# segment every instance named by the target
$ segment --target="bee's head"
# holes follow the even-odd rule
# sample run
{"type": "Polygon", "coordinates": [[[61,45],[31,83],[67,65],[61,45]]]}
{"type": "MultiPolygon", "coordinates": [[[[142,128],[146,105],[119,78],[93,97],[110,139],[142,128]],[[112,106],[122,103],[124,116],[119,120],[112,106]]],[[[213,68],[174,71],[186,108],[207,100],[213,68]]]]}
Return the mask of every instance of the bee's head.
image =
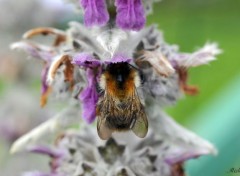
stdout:
{"type": "Polygon", "coordinates": [[[100,87],[105,90],[107,84],[108,85],[114,85],[118,88],[117,89],[123,90],[127,88],[128,86],[133,87],[131,86],[139,87],[140,83],[141,85],[141,80],[139,70],[127,62],[121,62],[119,63],[113,63],[106,65],[105,69],[103,70],[103,74],[100,81],[100,87]]]}
{"type": "Polygon", "coordinates": [[[119,88],[122,88],[124,83],[125,83],[129,76],[130,72],[131,71],[128,63],[122,62],[124,63],[116,63],[110,64],[108,65],[106,70],[109,74],[110,76],[111,74],[112,79],[117,82],[117,86],[118,84],[119,88]]]}

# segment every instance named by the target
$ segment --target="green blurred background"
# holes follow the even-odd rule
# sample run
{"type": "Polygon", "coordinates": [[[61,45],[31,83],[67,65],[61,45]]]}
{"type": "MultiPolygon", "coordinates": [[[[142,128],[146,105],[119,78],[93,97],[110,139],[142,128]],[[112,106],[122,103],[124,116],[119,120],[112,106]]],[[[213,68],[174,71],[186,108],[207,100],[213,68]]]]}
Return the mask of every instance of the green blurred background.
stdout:
{"type": "MultiPolygon", "coordinates": [[[[154,5],[154,14],[149,16],[148,20],[148,24],[157,23],[160,29],[164,32],[165,40],[169,43],[179,45],[182,52],[191,52],[204,45],[207,41],[219,43],[220,48],[224,51],[217,60],[208,65],[191,69],[189,82],[194,85],[198,85],[201,93],[194,97],[188,96],[181,100],[174,106],[167,110],[177,121],[196,133],[212,142],[218,149],[220,153],[216,156],[209,156],[188,162],[186,168],[187,172],[192,176],[227,176],[240,175],[240,173],[227,173],[232,168],[240,169],[240,73],[240,57],[239,59],[240,49],[239,45],[240,39],[240,0],[163,0],[162,2],[154,5]]],[[[52,24],[63,29],[69,20],[74,19],[80,19],[79,16],[72,14],[52,24]]],[[[0,94],[2,95],[14,83],[10,83],[3,75],[0,79],[0,94]]],[[[40,86],[40,81],[38,76],[28,84],[37,93],[40,86]]],[[[25,31],[18,31],[23,33],[25,31]]]]}
{"type": "Polygon", "coordinates": [[[202,46],[207,42],[215,42],[219,43],[219,47],[225,52],[219,56],[217,61],[211,63],[207,66],[198,67],[190,70],[190,83],[199,85],[201,93],[195,97],[188,97],[187,102],[186,100],[179,102],[177,106],[170,110],[171,113],[185,123],[192,114],[193,114],[208,101],[212,99],[222,89],[228,85],[236,76],[240,74],[240,59],[239,52],[240,48],[238,44],[240,39],[240,1],[234,0],[211,0],[207,1],[195,0],[183,0],[179,1],[175,0],[166,0],[161,3],[155,4],[154,15],[150,16],[148,23],[158,23],[159,28],[163,30],[166,40],[170,43],[175,43],[179,45],[182,52],[190,52],[202,46]]]}
{"type": "Polygon", "coordinates": [[[194,97],[188,96],[178,102],[176,106],[167,109],[170,114],[179,122],[193,131],[215,144],[219,151],[218,156],[214,157],[210,156],[195,160],[190,161],[187,165],[186,169],[191,176],[209,176],[240,175],[240,173],[227,173],[232,168],[240,168],[240,72],[240,49],[239,45],[240,37],[240,1],[236,0],[166,0],[154,6],[154,14],[149,17],[149,24],[157,22],[159,26],[164,32],[165,37],[167,42],[179,44],[181,52],[190,52],[203,45],[207,42],[216,41],[224,52],[219,56],[217,60],[213,62],[209,65],[191,69],[190,72],[190,84],[197,85],[200,89],[200,94],[194,97]]]}

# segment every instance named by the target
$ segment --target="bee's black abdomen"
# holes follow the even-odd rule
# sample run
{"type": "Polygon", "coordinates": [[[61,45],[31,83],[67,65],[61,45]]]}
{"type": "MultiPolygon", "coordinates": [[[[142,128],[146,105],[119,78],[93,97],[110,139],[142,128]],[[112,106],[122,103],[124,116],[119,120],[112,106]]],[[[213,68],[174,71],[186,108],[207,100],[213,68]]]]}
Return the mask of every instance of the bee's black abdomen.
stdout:
{"type": "Polygon", "coordinates": [[[131,125],[131,121],[132,122],[131,118],[126,117],[122,116],[123,117],[118,117],[108,116],[106,120],[107,120],[108,126],[111,129],[116,129],[121,131],[122,130],[129,130],[131,125]]]}

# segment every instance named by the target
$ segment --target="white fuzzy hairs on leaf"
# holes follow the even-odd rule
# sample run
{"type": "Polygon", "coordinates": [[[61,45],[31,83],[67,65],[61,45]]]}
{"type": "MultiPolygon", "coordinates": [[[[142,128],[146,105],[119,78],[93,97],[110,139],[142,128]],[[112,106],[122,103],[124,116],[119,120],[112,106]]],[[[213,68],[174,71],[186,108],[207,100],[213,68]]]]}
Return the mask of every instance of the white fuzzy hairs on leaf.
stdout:
{"type": "Polygon", "coordinates": [[[110,53],[111,57],[113,57],[122,40],[126,40],[127,39],[127,35],[126,32],[123,31],[118,29],[109,29],[109,30],[102,32],[99,36],[98,34],[97,40],[99,43],[103,48],[106,52],[110,53]]]}
{"type": "Polygon", "coordinates": [[[21,50],[27,53],[31,57],[37,58],[38,59],[42,59],[46,61],[50,60],[54,53],[55,53],[53,49],[53,48],[43,45],[34,42],[26,41],[19,41],[21,42],[16,42],[10,45],[10,49],[15,50],[21,50]]]}
{"type": "Polygon", "coordinates": [[[78,113],[80,113],[81,109],[74,103],[60,113],[53,117],[49,120],[43,123],[32,130],[15,141],[12,145],[10,151],[10,153],[16,153],[24,151],[29,147],[42,142],[45,141],[49,140],[50,138],[54,138],[55,135],[59,134],[60,131],[70,126],[78,123],[79,121],[79,117],[78,113]]]}
{"type": "Polygon", "coordinates": [[[185,67],[185,68],[194,67],[202,65],[207,64],[212,61],[216,60],[216,56],[222,53],[222,50],[219,49],[217,43],[208,43],[203,46],[204,47],[191,54],[184,54],[182,55],[183,57],[180,56],[178,60],[177,60],[179,65],[185,67]]]}

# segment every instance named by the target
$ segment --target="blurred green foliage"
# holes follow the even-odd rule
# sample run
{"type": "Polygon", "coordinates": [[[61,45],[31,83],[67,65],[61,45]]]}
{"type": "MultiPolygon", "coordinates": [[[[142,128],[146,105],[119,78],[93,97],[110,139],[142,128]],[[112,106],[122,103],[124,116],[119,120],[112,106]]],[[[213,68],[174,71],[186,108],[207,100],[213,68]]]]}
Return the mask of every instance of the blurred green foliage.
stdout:
{"type": "Polygon", "coordinates": [[[240,135],[238,125],[240,121],[240,110],[239,112],[240,96],[239,78],[240,72],[240,60],[239,56],[240,48],[238,44],[240,40],[240,1],[234,0],[183,0],[179,1],[175,0],[165,0],[154,6],[154,14],[149,17],[148,24],[158,23],[159,27],[164,33],[166,41],[173,44],[179,44],[181,52],[191,52],[205,44],[205,42],[217,42],[223,51],[216,61],[213,62],[209,65],[191,69],[189,84],[198,85],[200,89],[200,94],[193,97],[188,96],[184,99],[178,102],[177,105],[166,110],[178,121],[192,130],[213,142],[219,150],[219,155],[216,157],[202,157],[201,159],[191,161],[187,167],[189,175],[198,176],[227,176],[240,175],[240,173],[226,173],[232,168],[240,168],[239,152],[240,142],[240,135]],[[191,123],[195,121],[195,124],[191,123]]]}
{"type": "Polygon", "coordinates": [[[168,110],[172,116],[183,123],[187,123],[188,119],[208,101],[232,79],[236,75],[240,72],[239,68],[240,64],[239,51],[240,49],[238,45],[240,38],[240,1],[236,0],[183,0],[179,1],[175,0],[164,0],[160,3],[154,5],[154,14],[149,17],[148,24],[157,23],[162,31],[163,30],[165,38],[168,43],[177,44],[180,46],[180,50],[184,52],[191,52],[204,45],[206,41],[213,42],[217,42],[224,53],[219,56],[217,61],[210,63],[210,65],[190,69],[190,78],[189,82],[194,85],[198,85],[200,89],[200,94],[193,97],[187,97],[168,110]]]}

